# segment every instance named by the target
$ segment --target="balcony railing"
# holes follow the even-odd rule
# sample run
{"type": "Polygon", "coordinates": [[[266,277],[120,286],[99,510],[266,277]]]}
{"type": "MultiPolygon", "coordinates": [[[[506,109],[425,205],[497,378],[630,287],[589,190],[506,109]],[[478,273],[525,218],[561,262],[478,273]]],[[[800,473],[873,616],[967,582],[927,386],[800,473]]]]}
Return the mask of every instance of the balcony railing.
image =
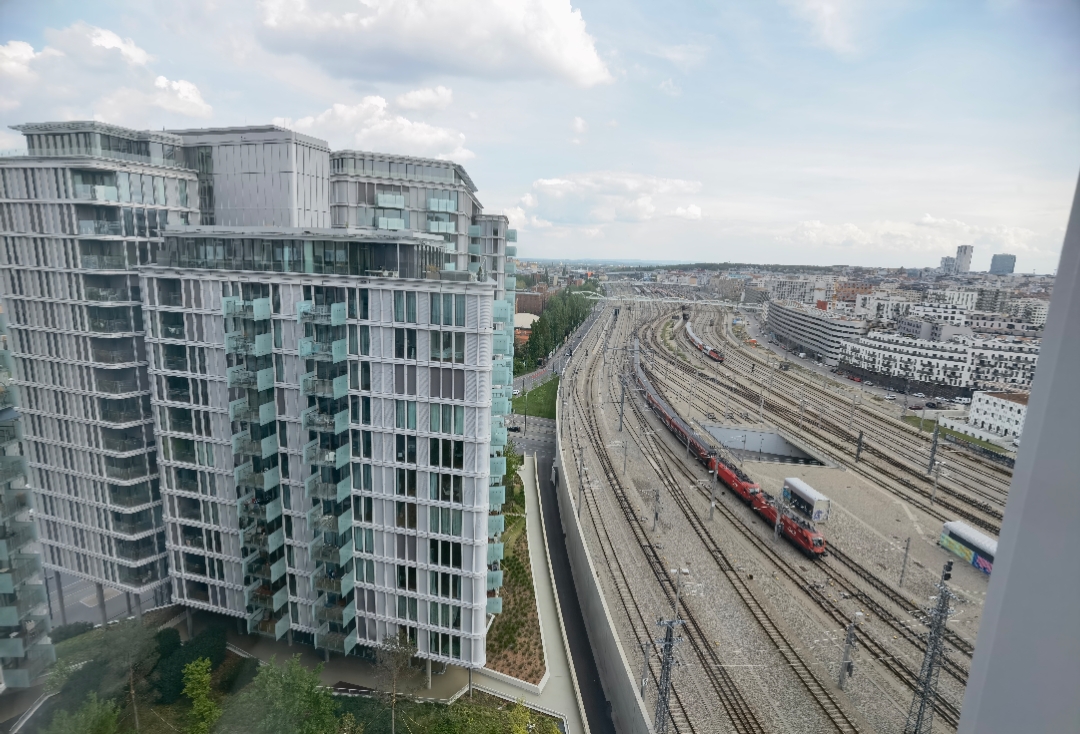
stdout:
{"type": "Polygon", "coordinates": [[[93,360],[98,363],[111,364],[126,363],[135,361],[134,355],[130,352],[117,349],[93,349],[93,360]]]}
{"type": "Polygon", "coordinates": [[[118,566],[118,581],[123,584],[137,588],[142,587],[158,579],[153,563],[149,565],[135,568],[124,566],[118,566]]]}
{"type": "Polygon", "coordinates": [[[110,490],[110,500],[112,504],[123,507],[134,507],[151,503],[153,498],[148,488],[141,488],[117,487],[110,490]]]}
{"type": "Polygon", "coordinates": [[[234,468],[234,476],[238,485],[252,488],[268,490],[280,485],[280,470],[277,466],[258,473],[254,473],[250,462],[234,468]]]}
{"type": "Polygon", "coordinates": [[[22,439],[23,436],[19,421],[13,421],[7,425],[0,424],[0,447],[22,439]]]}
{"type": "Polygon", "coordinates": [[[93,201],[118,202],[118,191],[117,186],[79,184],[74,185],[75,199],[93,201]]]}
{"type": "Polygon", "coordinates": [[[28,544],[37,540],[36,525],[32,522],[12,521],[0,527],[0,560],[6,561],[22,548],[28,544]]]}
{"type": "Polygon", "coordinates": [[[280,498],[267,502],[261,502],[257,501],[253,493],[249,493],[237,501],[239,513],[241,517],[246,517],[257,521],[270,522],[282,515],[282,506],[280,498]]]}
{"type": "Polygon", "coordinates": [[[31,500],[30,490],[22,490],[20,491],[10,490],[0,494],[0,520],[5,521],[12,519],[29,510],[33,507],[31,500]]]}
{"type": "Polygon", "coordinates": [[[117,557],[124,560],[133,561],[139,561],[146,560],[160,553],[157,548],[153,543],[140,543],[136,544],[122,543],[117,543],[115,552],[117,557]]]}
{"type": "Polygon", "coordinates": [[[317,590],[324,592],[329,592],[341,596],[342,584],[341,571],[337,571],[337,577],[331,578],[326,570],[322,568],[314,577],[314,585],[317,590]]]}
{"type": "Polygon", "coordinates": [[[188,372],[188,362],[186,356],[165,355],[163,359],[163,368],[171,371],[188,372]]]}
{"type": "Polygon", "coordinates": [[[297,303],[297,320],[302,323],[306,322],[336,326],[345,325],[347,318],[347,304],[343,302],[331,304],[316,305],[309,301],[302,301],[297,303]]]}
{"type": "Polygon", "coordinates": [[[134,422],[138,421],[142,419],[141,412],[137,409],[129,409],[131,410],[112,408],[103,408],[101,411],[101,421],[120,424],[134,422]]]}
{"type": "Polygon", "coordinates": [[[240,332],[234,332],[226,335],[226,353],[232,353],[253,356],[264,356],[270,354],[272,350],[272,334],[268,333],[251,336],[246,335],[240,332]]]}
{"type": "Polygon", "coordinates": [[[148,470],[145,465],[121,466],[106,464],[106,476],[112,479],[116,479],[124,481],[143,478],[147,476],[148,470]]]}
{"type": "Polygon", "coordinates": [[[114,518],[113,523],[113,528],[115,532],[131,535],[137,534],[154,529],[154,522],[152,518],[139,519],[129,518],[120,519],[114,518]]]}
{"type": "Polygon", "coordinates": [[[348,376],[344,375],[331,379],[322,379],[315,377],[316,373],[312,372],[301,375],[301,390],[305,395],[338,399],[348,394],[348,376]]]}
{"type": "Polygon", "coordinates": [[[308,498],[340,502],[348,498],[351,494],[352,489],[351,482],[351,477],[346,477],[335,484],[321,481],[318,474],[312,474],[305,482],[305,488],[308,498]]]}
{"type": "Polygon", "coordinates": [[[15,553],[9,561],[4,569],[0,569],[0,594],[8,594],[15,593],[16,588],[21,586],[40,572],[41,568],[40,556],[33,554],[15,553]]]}
{"type": "Polygon", "coordinates": [[[107,288],[88,286],[85,290],[85,298],[92,301],[119,302],[131,301],[130,293],[126,289],[116,288],[107,288]]]}
{"type": "Polygon", "coordinates": [[[78,235],[85,235],[114,236],[123,236],[122,223],[119,221],[93,220],[78,220],[78,235]]]}
{"type": "Polygon", "coordinates": [[[121,333],[133,331],[130,320],[122,318],[115,319],[91,318],[89,322],[90,331],[97,333],[121,333]]]}
{"type": "Polygon", "coordinates": [[[139,391],[139,387],[134,379],[121,380],[99,377],[96,381],[97,391],[112,394],[120,394],[139,391]]]}
{"type": "Polygon", "coordinates": [[[25,475],[26,470],[25,459],[21,456],[13,455],[11,456],[0,456],[0,483],[9,482],[21,476],[25,475]]]}
{"type": "Polygon", "coordinates": [[[305,445],[303,451],[303,460],[317,466],[328,466],[340,469],[348,463],[350,458],[350,448],[348,444],[342,446],[336,449],[324,449],[319,447],[317,439],[305,445]]]}

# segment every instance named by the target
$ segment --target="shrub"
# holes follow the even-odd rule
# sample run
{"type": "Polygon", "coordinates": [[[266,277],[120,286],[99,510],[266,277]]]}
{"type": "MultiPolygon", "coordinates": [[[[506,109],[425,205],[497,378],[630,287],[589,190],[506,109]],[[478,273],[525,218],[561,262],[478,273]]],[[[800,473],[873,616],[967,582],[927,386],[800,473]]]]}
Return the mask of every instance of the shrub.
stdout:
{"type": "Polygon", "coordinates": [[[219,682],[219,690],[229,694],[238,692],[252,681],[257,674],[259,667],[259,661],[255,658],[241,658],[229,667],[223,674],[219,682]]]}
{"type": "Polygon", "coordinates": [[[94,629],[94,625],[89,622],[74,622],[69,624],[60,626],[53,628],[49,634],[53,643],[57,644],[65,640],[81,635],[94,629]]]}
{"type": "Polygon", "coordinates": [[[76,707],[82,705],[89,695],[104,693],[103,688],[109,677],[108,663],[100,659],[94,659],[87,662],[69,675],[62,687],[59,694],[60,706],[65,709],[72,710],[76,707]]]}
{"type": "Polygon", "coordinates": [[[166,659],[182,646],[180,634],[178,630],[174,628],[165,628],[160,630],[156,633],[155,638],[159,659],[164,660],[166,659]]]}
{"type": "Polygon", "coordinates": [[[160,661],[157,667],[158,675],[157,687],[161,703],[170,704],[178,700],[183,691],[184,683],[183,676],[186,665],[200,658],[208,658],[213,668],[217,668],[226,657],[226,631],[224,627],[216,626],[207,629],[160,661]]]}

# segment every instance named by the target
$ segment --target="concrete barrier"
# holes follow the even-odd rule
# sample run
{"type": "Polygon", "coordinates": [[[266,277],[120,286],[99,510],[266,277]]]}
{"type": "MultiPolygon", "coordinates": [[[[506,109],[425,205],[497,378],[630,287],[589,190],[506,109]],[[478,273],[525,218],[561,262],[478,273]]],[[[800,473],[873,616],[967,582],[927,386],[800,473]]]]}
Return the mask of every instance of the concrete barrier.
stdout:
{"type": "Polygon", "coordinates": [[[556,459],[551,481],[555,482],[564,536],[579,603],[604,691],[612,710],[612,718],[616,731],[637,734],[652,734],[651,718],[638,694],[638,685],[629,665],[606,603],[593,562],[578,520],[567,475],[563,469],[564,461],[561,433],[558,429],[562,398],[563,383],[561,383],[556,408],[556,459]]]}

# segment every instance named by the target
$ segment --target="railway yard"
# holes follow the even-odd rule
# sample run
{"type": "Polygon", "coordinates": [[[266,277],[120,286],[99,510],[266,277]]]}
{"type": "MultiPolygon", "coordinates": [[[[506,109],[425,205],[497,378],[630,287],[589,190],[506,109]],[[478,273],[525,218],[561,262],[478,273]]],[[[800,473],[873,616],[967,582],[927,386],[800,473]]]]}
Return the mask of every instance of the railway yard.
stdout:
{"type": "MultiPolygon", "coordinates": [[[[564,474],[611,617],[633,676],[645,678],[644,702],[652,715],[662,670],[654,641],[663,635],[658,619],[682,619],[671,686],[669,732],[902,732],[925,652],[926,616],[944,562],[957,559],[936,544],[944,521],[959,520],[996,537],[1012,472],[981,458],[937,445],[936,455],[949,469],[929,475],[931,437],[876,408],[845,385],[804,370],[781,370],[774,355],[746,344],[731,330],[732,312],[719,305],[640,297],[630,287],[613,284],[564,372],[559,395],[559,429],[564,474]],[[706,447],[770,494],[778,495],[786,477],[798,477],[832,500],[828,520],[815,526],[828,543],[825,558],[812,559],[781,537],[741,497],[714,477],[645,400],[646,388],[710,445],[706,447]],[[725,448],[707,432],[717,426],[728,432],[770,432],[798,445],[814,461],[786,460],[725,448]],[[852,677],[838,686],[847,626],[857,618],[852,677]],[[708,358],[689,341],[687,322],[698,337],[723,355],[722,361],[708,358]],[[635,356],[643,379],[635,379],[635,356]]],[[[947,630],[945,659],[934,704],[934,723],[942,732],[956,729],[988,577],[970,565],[957,562],[950,587],[958,596],[947,630]]]]}

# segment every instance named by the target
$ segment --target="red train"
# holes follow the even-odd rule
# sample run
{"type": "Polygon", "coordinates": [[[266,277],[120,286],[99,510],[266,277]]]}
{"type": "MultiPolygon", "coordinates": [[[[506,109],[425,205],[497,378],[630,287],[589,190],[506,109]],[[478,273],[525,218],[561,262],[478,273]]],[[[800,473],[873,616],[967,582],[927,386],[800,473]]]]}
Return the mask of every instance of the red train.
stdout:
{"type": "MultiPolygon", "coordinates": [[[[730,464],[717,455],[701,437],[680,418],[677,414],[655,390],[641,368],[639,352],[636,347],[634,355],[635,379],[643,390],[647,402],[661,420],[691,452],[700,461],[740,498],[768,522],[776,526],[777,504],[772,496],[761,491],[759,485],[735,465],[730,464]]],[[[784,536],[802,552],[812,558],[821,557],[825,551],[825,540],[812,524],[785,512],[781,520],[781,530],[784,536]]]]}
{"type": "Polygon", "coordinates": [[[696,336],[692,329],[691,323],[688,321],[686,325],[686,332],[693,345],[700,351],[714,361],[719,362],[724,362],[723,354],[717,349],[706,344],[696,336]]]}
{"type": "MultiPolygon", "coordinates": [[[[818,558],[824,555],[826,548],[824,537],[807,521],[785,512],[781,519],[781,532],[793,545],[810,558],[818,558]]],[[[771,495],[765,492],[759,492],[752,501],[752,509],[764,519],[771,526],[775,527],[777,514],[777,502],[771,495]]]]}
{"type": "Polygon", "coordinates": [[[646,400],[661,420],[678,438],[684,444],[689,443],[690,452],[712,472],[716,472],[718,479],[731,489],[740,498],[749,503],[759,490],[758,485],[736,466],[730,464],[715,454],[709,446],[693,429],[688,426],[654,389],[641,368],[639,355],[635,351],[635,378],[645,394],[646,400]]]}

